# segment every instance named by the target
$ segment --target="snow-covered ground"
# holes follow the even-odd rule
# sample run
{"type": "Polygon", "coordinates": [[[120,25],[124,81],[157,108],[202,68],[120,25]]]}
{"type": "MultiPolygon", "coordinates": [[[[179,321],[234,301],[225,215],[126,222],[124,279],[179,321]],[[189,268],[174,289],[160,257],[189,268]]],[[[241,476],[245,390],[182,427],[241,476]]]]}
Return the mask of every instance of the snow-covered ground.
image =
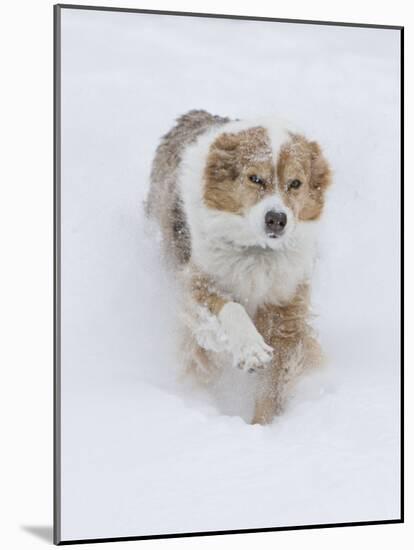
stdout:
{"type": "Polygon", "coordinates": [[[398,31],[68,10],[63,10],[62,177],[62,537],[68,539],[141,535],[399,518],[399,206],[399,40],[398,31]],[[320,337],[330,359],[327,369],[302,381],[285,414],[266,427],[247,425],[242,398],[251,379],[240,371],[225,374],[230,379],[216,395],[208,395],[176,380],[181,360],[174,354],[175,292],[172,281],[162,268],[157,249],[143,219],[142,202],[146,194],[151,160],[159,137],[169,129],[176,116],[192,108],[204,108],[213,113],[240,118],[277,113],[294,121],[322,143],[336,174],[321,233],[321,256],[315,279],[314,303],[320,337]]]}

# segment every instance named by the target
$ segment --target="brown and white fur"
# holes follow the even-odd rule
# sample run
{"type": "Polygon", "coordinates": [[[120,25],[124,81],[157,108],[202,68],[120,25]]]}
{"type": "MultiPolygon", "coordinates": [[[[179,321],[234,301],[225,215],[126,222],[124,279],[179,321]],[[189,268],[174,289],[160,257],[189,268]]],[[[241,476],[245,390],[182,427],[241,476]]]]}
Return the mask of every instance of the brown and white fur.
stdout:
{"type": "Polygon", "coordinates": [[[176,126],[163,137],[154,158],[147,207],[148,214],[158,222],[162,233],[163,251],[184,287],[185,346],[188,368],[204,379],[210,379],[221,369],[236,366],[247,371],[260,373],[253,423],[268,423],[281,411],[292,384],[303,371],[320,363],[321,351],[309,322],[310,283],[316,254],[316,226],[324,206],[325,192],[331,181],[330,169],[318,143],[309,140],[281,120],[269,119],[245,122],[211,115],[204,111],[191,111],[178,119],[176,126]]]}

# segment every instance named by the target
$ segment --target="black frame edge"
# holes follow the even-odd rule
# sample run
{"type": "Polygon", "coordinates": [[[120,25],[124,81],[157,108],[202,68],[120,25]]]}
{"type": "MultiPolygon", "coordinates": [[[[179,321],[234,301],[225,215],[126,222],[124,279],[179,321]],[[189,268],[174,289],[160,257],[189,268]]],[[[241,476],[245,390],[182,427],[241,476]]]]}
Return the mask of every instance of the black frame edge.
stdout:
{"type": "Polygon", "coordinates": [[[185,538],[207,536],[233,535],[236,534],[253,534],[270,532],[291,531],[321,529],[343,527],[356,527],[376,525],[380,525],[399,524],[404,522],[400,519],[392,519],[388,520],[379,520],[355,522],[349,522],[329,524],[315,524],[299,526],[289,526],[273,528],[243,529],[236,530],[214,531],[188,533],[168,534],[140,536],[115,537],[107,538],[68,540],[64,540],[57,543],[60,545],[86,544],[129,541],[152,540],[178,538],[185,538]]]}
{"type": "Polygon", "coordinates": [[[404,524],[405,504],[405,459],[404,455],[405,447],[404,437],[405,431],[404,405],[405,401],[404,388],[404,368],[405,364],[404,341],[405,315],[404,312],[404,290],[405,286],[404,271],[404,220],[405,216],[404,199],[404,170],[405,154],[404,149],[405,143],[404,112],[404,88],[405,76],[404,72],[405,68],[404,47],[404,28],[400,28],[400,33],[400,135],[400,178],[401,200],[400,223],[400,232],[401,270],[400,279],[401,283],[400,294],[400,313],[401,323],[400,332],[401,360],[400,397],[400,446],[401,458],[400,456],[401,470],[400,474],[401,506],[400,512],[402,521],[404,524]]]}
{"type": "Polygon", "coordinates": [[[56,4],[53,8],[53,135],[53,223],[54,230],[53,243],[54,252],[53,263],[53,304],[54,326],[53,349],[53,405],[54,411],[53,430],[54,434],[53,449],[53,499],[54,503],[53,510],[53,541],[56,545],[61,543],[61,360],[61,345],[61,329],[60,310],[61,288],[61,233],[60,229],[61,209],[61,184],[60,179],[61,157],[61,127],[60,123],[61,103],[61,8],[56,4]]]}
{"type": "Polygon", "coordinates": [[[314,20],[293,19],[283,18],[276,18],[253,16],[223,14],[179,11],[158,10],[104,6],[81,5],[71,4],[56,4],[63,9],[75,9],[99,11],[106,11],[132,13],[152,14],[157,15],[184,16],[192,17],[213,18],[226,19],[275,22],[286,23],[308,24],[319,25],[341,26],[348,27],[358,27],[380,29],[400,30],[404,27],[397,25],[389,25],[361,23],[337,22],[314,20]]]}

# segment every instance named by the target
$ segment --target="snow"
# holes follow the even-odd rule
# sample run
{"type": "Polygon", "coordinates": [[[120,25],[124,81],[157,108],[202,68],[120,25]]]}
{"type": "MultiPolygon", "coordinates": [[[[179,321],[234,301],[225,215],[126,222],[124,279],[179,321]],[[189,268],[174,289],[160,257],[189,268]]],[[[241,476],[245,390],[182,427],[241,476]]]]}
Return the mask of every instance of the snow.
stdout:
{"type": "Polygon", "coordinates": [[[63,9],[62,20],[62,539],[74,539],[394,519],[400,516],[399,467],[399,317],[399,37],[397,31],[102,12],[63,9]],[[248,425],[250,375],[230,368],[221,384],[212,395],[179,380],[180,358],[175,354],[176,292],[174,280],[162,268],[155,239],[143,218],[142,203],[146,195],[151,159],[160,136],[170,128],[175,117],[192,108],[203,108],[215,114],[239,118],[276,113],[293,121],[321,142],[335,173],[321,233],[321,248],[314,288],[315,322],[328,357],[328,367],[301,382],[285,414],[266,427],[248,425]]]}

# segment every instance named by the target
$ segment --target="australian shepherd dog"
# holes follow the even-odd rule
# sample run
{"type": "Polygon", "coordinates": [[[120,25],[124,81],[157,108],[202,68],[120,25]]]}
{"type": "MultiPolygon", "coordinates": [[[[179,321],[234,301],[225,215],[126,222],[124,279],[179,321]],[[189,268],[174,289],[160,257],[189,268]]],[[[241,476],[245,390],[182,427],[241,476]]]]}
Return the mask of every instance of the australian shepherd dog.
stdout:
{"type": "Polygon", "coordinates": [[[163,252],[182,288],[183,302],[180,318],[184,319],[183,347],[187,371],[195,373],[200,380],[210,380],[223,369],[237,367],[248,373],[257,373],[253,423],[267,424],[282,411],[292,385],[302,373],[320,363],[322,353],[310,320],[310,283],[316,256],[316,228],[324,207],[325,193],[331,181],[331,171],[318,144],[282,121],[271,118],[251,121],[233,120],[194,109],[179,118],[176,125],[161,139],[153,161],[146,213],[158,223],[161,231],[163,252]]]}

